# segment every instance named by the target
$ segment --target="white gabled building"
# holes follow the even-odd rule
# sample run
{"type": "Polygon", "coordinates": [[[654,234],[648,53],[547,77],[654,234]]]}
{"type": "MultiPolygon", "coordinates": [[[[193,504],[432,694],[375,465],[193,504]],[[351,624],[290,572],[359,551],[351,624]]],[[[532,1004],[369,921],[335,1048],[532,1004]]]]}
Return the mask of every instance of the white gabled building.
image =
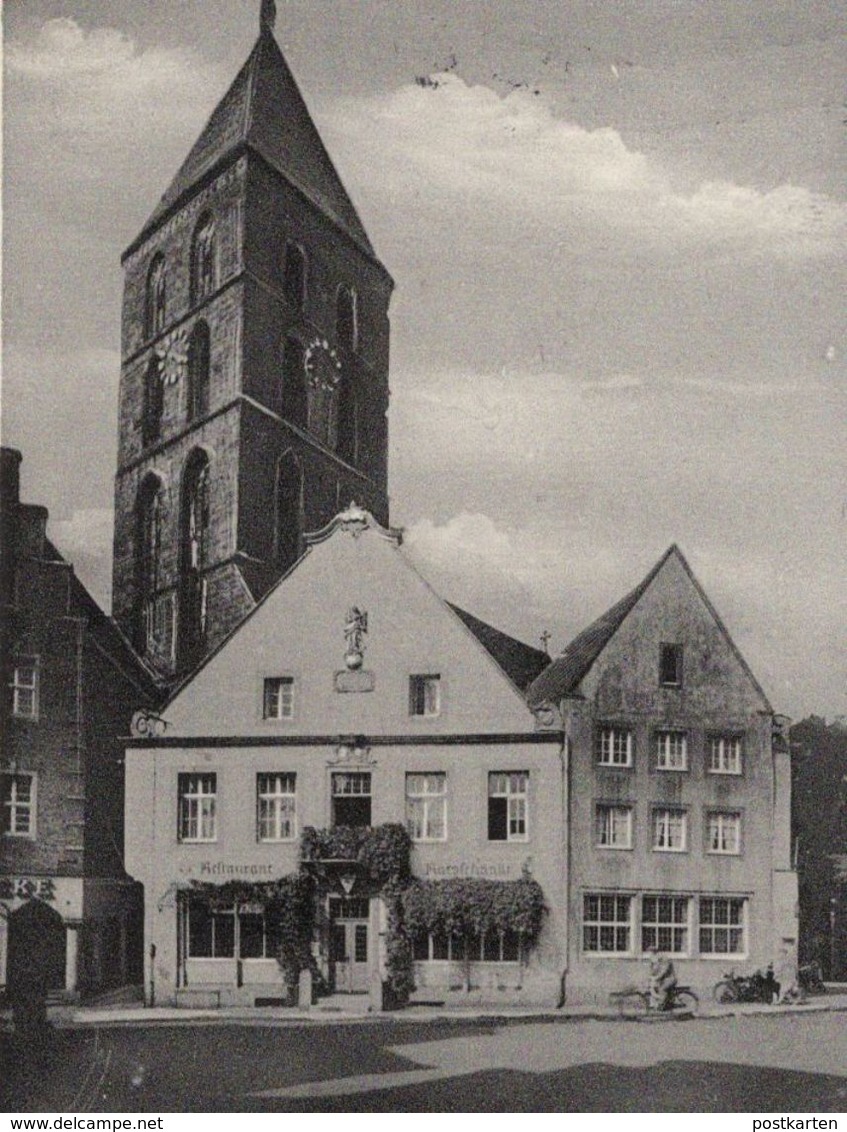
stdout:
{"type": "MultiPolygon", "coordinates": [[[[559,999],[565,948],[565,780],[561,736],[555,717],[534,715],[522,691],[549,661],[546,656],[443,602],[409,563],[397,533],[381,528],[368,513],[353,506],[313,537],[300,561],[174,695],[146,737],[134,738],[126,754],[127,871],[145,886],[146,997],[160,1003],[252,1003],[286,998],[286,977],[277,959],[285,926],[268,910],[269,885],[300,870],[302,846],[308,842],[317,913],[312,939],[315,975],[335,991],[367,992],[384,980],[390,932],[379,877],[351,861],[350,837],[360,842],[368,828],[405,825],[411,834],[411,871],[421,881],[467,881],[463,894],[493,883],[537,882],[546,906],[540,935],[530,941],[501,920],[496,930],[453,932],[433,921],[409,931],[418,997],[554,1004],[559,999]],[[353,828],[343,851],[337,849],[337,827],[353,828]]],[[[496,888],[498,898],[519,888],[496,888]]]]}

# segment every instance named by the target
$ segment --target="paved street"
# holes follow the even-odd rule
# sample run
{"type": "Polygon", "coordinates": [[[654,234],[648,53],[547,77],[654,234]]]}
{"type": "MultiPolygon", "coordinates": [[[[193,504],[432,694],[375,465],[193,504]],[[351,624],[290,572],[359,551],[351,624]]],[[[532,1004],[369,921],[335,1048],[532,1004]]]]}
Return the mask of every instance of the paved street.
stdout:
{"type": "Polygon", "coordinates": [[[19,1051],[4,1049],[12,1069],[3,1105],[12,1111],[117,1112],[209,1111],[699,1111],[844,1112],[847,1108],[847,1027],[843,1013],[748,1016],[658,1023],[575,1020],[558,1022],[528,1021],[498,1025],[464,1022],[348,1021],[335,1024],[244,1022],[106,1026],[54,1030],[48,1044],[22,1058],[19,1051]]]}

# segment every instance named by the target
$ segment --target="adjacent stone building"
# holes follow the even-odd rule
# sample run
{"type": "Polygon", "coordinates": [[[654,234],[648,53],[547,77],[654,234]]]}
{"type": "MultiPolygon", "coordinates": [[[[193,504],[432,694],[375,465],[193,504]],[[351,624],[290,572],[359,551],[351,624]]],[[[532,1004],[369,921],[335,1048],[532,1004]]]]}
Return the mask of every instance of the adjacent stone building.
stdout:
{"type": "Polygon", "coordinates": [[[6,694],[0,722],[0,985],[11,986],[36,956],[47,989],[71,996],[141,978],[141,892],[123,868],[123,745],[135,709],[156,703],[158,693],[151,677],[111,619],[102,612],[46,535],[47,509],[20,502],[20,452],[2,448],[0,510],[0,650],[6,694]]]}
{"type": "Polygon", "coordinates": [[[387,523],[388,306],[393,285],[347,196],[273,36],[270,9],[265,5],[261,33],[249,58],[216,109],[163,197],[125,254],[118,462],[115,491],[114,617],[137,648],[166,680],[188,671],[219,643],[301,553],[303,531],[319,529],[354,498],[387,523]]]}
{"type": "Polygon", "coordinates": [[[579,635],[529,688],[528,701],[539,711],[545,703],[561,710],[568,754],[567,851],[561,860],[568,891],[567,993],[569,1000],[606,996],[610,990],[643,980],[644,953],[652,945],[672,956],[681,980],[707,994],[726,968],[761,968],[787,950],[797,956],[797,875],[792,871],[790,837],[790,757],[781,723],[679,549],[673,545],[637,588],[579,635]]]}

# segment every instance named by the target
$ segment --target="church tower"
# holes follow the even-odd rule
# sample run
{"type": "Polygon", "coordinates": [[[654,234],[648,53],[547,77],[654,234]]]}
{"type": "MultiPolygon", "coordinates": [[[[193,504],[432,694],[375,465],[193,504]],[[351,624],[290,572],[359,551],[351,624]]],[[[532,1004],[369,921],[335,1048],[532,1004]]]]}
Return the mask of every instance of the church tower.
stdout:
{"type": "Polygon", "coordinates": [[[119,624],[165,680],[178,679],[213,649],[300,554],[304,532],[321,528],[353,499],[388,526],[387,447],[389,332],[388,310],[393,282],[375,252],[326,150],[273,35],[274,4],[263,0],[259,37],[247,61],[216,109],[147,223],[122,257],[125,271],[115,517],[113,613],[119,624]]]}

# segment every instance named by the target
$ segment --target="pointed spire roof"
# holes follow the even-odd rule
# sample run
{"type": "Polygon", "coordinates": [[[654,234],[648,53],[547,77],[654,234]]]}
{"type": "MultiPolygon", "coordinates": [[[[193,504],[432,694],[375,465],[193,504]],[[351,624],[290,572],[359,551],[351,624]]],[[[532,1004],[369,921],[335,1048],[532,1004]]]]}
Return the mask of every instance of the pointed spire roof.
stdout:
{"type": "Polygon", "coordinates": [[[701,599],[728,642],[730,647],[762,698],[768,711],[770,706],[764,692],[731,637],[726,627],[676,544],[672,544],[639,585],[574,638],[563,651],[531,685],[527,691],[527,700],[532,705],[558,701],[567,695],[579,695],[579,686],[596,661],[669,560],[674,557],[679,561],[701,599]]]}
{"type": "Polygon", "coordinates": [[[135,249],[205,176],[224,164],[226,159],[246,148],[256,152],[337,225],[371,258],[377,258],[357,213],[326,150],[294,78],[273,35],[271,19],[262,18],[260,33],[252,52],[212,114],[190,152],[142,230],[126,254],[135,249]]]}

